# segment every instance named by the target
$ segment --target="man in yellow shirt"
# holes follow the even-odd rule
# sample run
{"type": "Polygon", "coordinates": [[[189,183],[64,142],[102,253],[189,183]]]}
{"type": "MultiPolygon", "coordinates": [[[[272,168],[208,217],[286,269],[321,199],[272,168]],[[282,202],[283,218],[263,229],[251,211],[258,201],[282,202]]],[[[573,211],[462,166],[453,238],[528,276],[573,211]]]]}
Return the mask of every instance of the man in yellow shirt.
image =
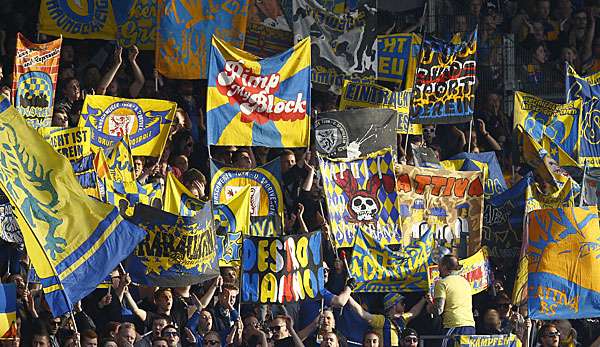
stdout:
{"type": "MultiPolygon", "coordinates": [[[[434,314],[442,316],[443,326],[447,336],[456,335],[473,335],[476,333],[475,328],[475,324],[472,311],[472,301],[471,286],[469,282],[458,273],[461,267],[456,256],[452,255],[446,255],[441,260],[439,264],[439,271],[441,279],[436,282],[434,289],[434,314]]],[[[454,342],[447,338],[442,342],[442,347],[452,346],[454,342]]]]}

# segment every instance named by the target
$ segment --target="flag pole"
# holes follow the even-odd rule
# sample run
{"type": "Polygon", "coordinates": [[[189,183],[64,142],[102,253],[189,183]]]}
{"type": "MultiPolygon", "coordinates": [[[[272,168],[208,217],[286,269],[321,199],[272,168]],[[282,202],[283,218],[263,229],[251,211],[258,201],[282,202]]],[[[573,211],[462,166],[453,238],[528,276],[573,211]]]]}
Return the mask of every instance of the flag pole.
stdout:
{"type": "Polygon", "coordinates": [[[583,207],[584,203],[584,196],[586,192],[585,186],[586,176],[588,169],[588,163],[587,158],[585,161],[583,174],[581,186],[580,198],[579,207],[583,207]]]}
{"type": "Polygon", "coordinates": [[[469,131],[468,148],[468,153],[472,152],[471,151],[472,137],[473,119],[471,119],[469,123],[469,131]]]}
{"type": "Polygon", "coordinates": [[[28,287],[30,280],[30,276],[31,264],[31,260],[29,257],[29,260],[27,270],[26,277],[25,289],[29,290],[28,289],[28,287]]]}
{"type": "Polygon", "coordinates": [[[426,17],[428,7],[428,1],[425,1],[423,9],[422,17],[425,17],[425,19],[420,29],[421,43],[419,48],[419,52],[416,69],[413,78],[411,89],[410,97],[409,110],[405,123],[406,134],[404,149],[405,158],[407,158],[407,153],[409,133],[411,111],[412,107],[412,98],[414,94],[414,88],[421,63],[421,57],[423,54],[423,45],[425,34],[425,28],[427,23],[428,17],[426,17]]]}

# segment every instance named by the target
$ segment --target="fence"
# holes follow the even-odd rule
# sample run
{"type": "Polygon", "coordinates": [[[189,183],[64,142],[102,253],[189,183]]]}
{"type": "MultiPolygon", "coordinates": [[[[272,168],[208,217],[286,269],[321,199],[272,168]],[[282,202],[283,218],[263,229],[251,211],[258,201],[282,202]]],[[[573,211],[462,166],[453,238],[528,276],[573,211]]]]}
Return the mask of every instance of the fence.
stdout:
{"type": "Polygon", "coordinates": [[[502,96],[502,106],[505,114],[512,114],[514,91],[524,91],[555,102],[564,102],[564,63],[555,61],[544,64],[538,76],[531,72],[533,52],[529,48],[517,42],[514,34],[508,31],[510,20],[515,14],[507,14],[515,9],[500,8],[500,4],[496,5],[497,17],[482,15],[478,21],[465,9],[456,7],[457,1],[447,0],[428,0],[425,30],[426,35],[433,35],[443,38],[449,38],[452,32],[470,29],[478,28],[478,87],[477,91],[478,107],[485,101],[485,96],[489,93],[493,92],[502,96]],[[502,23],[489,23],[494,18],[506,18],[502,23]],[[483,33],[491,26],[498,27],[493,33],[483,33]]]}

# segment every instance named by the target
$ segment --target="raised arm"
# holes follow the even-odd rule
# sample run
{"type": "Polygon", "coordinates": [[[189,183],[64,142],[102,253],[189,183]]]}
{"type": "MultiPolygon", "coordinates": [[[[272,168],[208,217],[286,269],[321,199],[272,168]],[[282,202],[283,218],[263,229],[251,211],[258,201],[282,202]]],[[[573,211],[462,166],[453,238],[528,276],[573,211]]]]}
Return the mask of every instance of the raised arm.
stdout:
{"type": "Polygon", "coordinates": [[[200,309],[207,307],[210,303],[215,293],[217,288],[221,287],[223,283],[223,278],[219,275],[213,282],[209,288],[203,296],[199,299],[198,299],[196,295],[192,293],[192,297],[195,302],[196,306],[200,309]]]}
{"type": "Polygon", "coordinates": [[[103,76],[96,89],[96,93],[99,95],[105,95],[108,87],[114,78],[122,63],[122,47],[117,46],[114,52],[113,57],[113,64],[104,76],[103,76]]]}
{"type": "Polygon", "coordinates": [[[490,133],[486,131],[485,122],[481,119],[477,119],[478,126],[481,134],[493,151],[501,151],[502,149],[501,147],[490,133]]]}
{"type": "Polygon", "coordinates": [[[136,58],[139,52],[138,48],[134,45],[129,49],[129,53],[128,58],[133,72],[134,80],[131,84],[129,88],[129,93],[131,98],[136,98],[143,87],[145,82],[144,76],[140,68],[137,63],[136,58]]]}
{"type": "Polygon", "coordinates": [[[427,295],[420,299],[418,303],[413,306],[407,313],[409,314],[405,316],[406,323],[419,315],[427,302],[429,297],[430,297],[430,294],[427,294],[427,295]]]}
{"type": "Polygon", "coordinates": [[[348,304],[358,315],[360,317],[364,320],[370,323],[374,320],[374,315],[363,309],[362,306],[351,297],[348,300],[348,304]]]}
{"type": "Polygon", "coordinates": [[[140,320],[145,321],[147,317],[147,312],[144,310],[139,308],[137,304],[127,289],[125,292],[125,297],[127,301],[128,305],[129,305],[133,312],[140,320]]]}

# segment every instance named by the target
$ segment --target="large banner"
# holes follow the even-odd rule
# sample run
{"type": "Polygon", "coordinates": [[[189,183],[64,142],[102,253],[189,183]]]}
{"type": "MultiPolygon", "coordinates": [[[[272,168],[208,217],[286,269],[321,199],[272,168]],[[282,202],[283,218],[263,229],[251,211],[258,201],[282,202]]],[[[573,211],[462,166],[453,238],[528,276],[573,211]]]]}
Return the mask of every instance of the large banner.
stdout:
{"type": "MultiPolygon", "coordinates": [[[[474,295],[486,290],[492,283],[493,277],[493,271],[488,256],[488,251],[486,247],[482,247],[479,251],[470,257],[460,260],[459,263],[462,267],[458,273],[470,283],[471,287],[471,294],[474,295]]],[[[440,278],[438,265],[433,265],[428,267],[428,280],[430,288],[430,292],[433,296],[435,284],[440,278]]]]}
{"type": "Polygon", "coordinates": [[[514,126],[523,129],[535,142],[543,147],[560,166],[572,166],[577,165],[575,158],[577,158],[576,151],[578,136],[577,129],[582,107],[582,101],[578,100],[565,104],[557,104],[523,92],[515,92],[514,113],[514,126]]]}
{"type": "Polygon", "coordinates": [[[455,342],[454,347],[474,347],[478,346],[495,347],[521,347],[522,343],[516,335],[508,334],[510,335],[461,335],[455,337],[455,342]]]}
{"type": "Polygon", "coordinates": [[[335,14],[324,7],[316,0],[292,0],[293,24],[294,37],[297,42],[306,37],[311,37],[313,58],[311,82],[323,85],[338,94],[345,79],[364,78],[375,79],[377,70],[376,57],[376,4],[374,0],[361,0],[358,9],[353,13],[335,14]]]}
{"type": "Polygon", "coordinates": [[[155,54],[156,66],[158,72],[171,79],[202,79],[207,78],[208,55],[211,50],[211,39],[214,35],[236,47],[243,47],[245,33],[248,14],[248,0],[158,0],[158,30],[155,54]]]}
{"type": "Polygon", "coordinates": [[[399,213],[397,204],[398,195],[395,189],[394,158],[389,149],[372,153],[364,157],[354,160],[335,160],[319,157],[320,170],[322,175],[331,232],[335,239],[335,244],[339,247],[352,247],[356,233],[360,230],[368,231],[377,241],[386,244],[398,244],[402,242],[400,230],[398,225],[399,213]]]}
{"type": "Polygon", "coordinates": [[[600,221],[598,215],[598,210],[596,206],[583,208],[565,208],[538,210],[529,214],[529,241],[528,246],[529,264],[528,287],[528,304],[529,316],[533,319],[551,320],[558,319],[578,319],[596,317],[600,315],[600,250],[598,244],[600,237],[600,221]]]}
{"type": "Polygon", "coordinates": [[[412,122],[424,124],[442,124],[467,122],[471,120],[474,112],[476,72],[477,31],[474,31],[468,40],[457,44],[430,37],[425,38],[422,47],[421,58],[413,91],[411,114],[412,122]]]}
{"type": "Polygon", "coordinates": [[[147,233],[146,237],[138,246],[128,260],[127,269],[134,282],[150,286],[169,287],[183,287],[199,283],[219,275],[215,238],[215,232],[210,204],[206,204],[203,209],[199,211],[192,217],[177,216],[145,205],[136,205],[134,216],[129,219],[143,228],[147,233]]]}
{"type": "Polygon", "coordinates": [[[73,168],[76,177],[82,187],[88,195],[95,197],[99,197],[98,188],[98,177],[94,167],[94,154],[91,150],[90,135],[90,129],[77,127],[73,128],[64,128],[51,127],[47,128],[39,128],[38,131],[51,146],[59,153],[69,160],[73,168]]]}
{"type": "Polygon", "coordinates": [[[243,252],[241,282],[241,302],[256,303],[264,304],[297,302],[303,300],[311,300],[320,299],[325,285],[321,244],[321,231],[299,235],[275,237],[248,237],[243,240],[243,252]]]}
{"type": "Polygon", "coordinates": [[[343,111],[335,111],[319,113],[315,125],[315,136],[316,148],[318,152],[331,158],[345,158],[354,159],[391,146],[394,154],[397,150],[396,132],[397,116],[395,110],[383,109],[354,109],[343,111]]]}
{"type": "Polygon", "coordinates": [[[157,16],[157,0],[118,0],[124,2],[133,2],[125,22],[118,26],[117,39],[119,45],[127,48],[135,45],[141,50],[154,50],[156,38],[157,16]]]}
{"type": "Polygon", "coordinates": [[[15,61],[13,71],[13,82],[12,86],[13,104],[31,126],[35,128],[51,126],[53,109],[59,66],[62,38],[43,44],[34,44],[27,40],[22,34],[18,32],[17,37],[15,61]]]}
{"type": "Polygon", "coordinates": [[[600,114],[598,110],[600,107],[600,72],[584,77],[580,77],[572,67],[568,64],[566,79],[566,99],[568,103],[582,98],[582,112],[579,119],[578,134],[579,141],[578,146],[579,153],[578,160],[579,164],[583,166],[587,162],[588,166],[593,167],[600,167],[600,114]]]}
{"type": "Polygon", "coordinates": [[[418,35],[411,33],[398,33],[387,35],[381,35],[377,37],[377,66],[378,70],[377,79],[397,83],[404,89],[408,89],[412,87],[414,80],[421,40],[418,35]]]}
{"type": "Polygon", "coordinates": [[[428,289],[427,267],[431,262],[430,258],[433,248],[433,233],[429,230],[418,239],[412,240],[408,246],[399,251],[395,251],[377,241],[366,231],[358,231],[354,245],[350,267],[350,273],[357,281],[356,292],[378,292],[382,293],[393,292],[407,292],[424,291],[428,289]]]}
{"type": "Polygon", "coordinates": [[[396,130],[402,134],[406,133],[407,124],[409,127],[409,134],[414,134],[418,135],[422,134],[422,124],[409,124],[409,116],[411,96],[411,90],[395,91],[386,88],[373,83],[364,83],[345,80],[342,90],[339,108],[341,111],[352,108],[387,108],[397,110],[399,119],[396,130]]]}
{"type": "Polygon", "coordinates": [[[284,204],[281,185],[281,177],[280,160],[276,159],[260,167],[253,169],[240,169],[227,167],[215,161],[211,161],[211,184],[212,200],[214,204],[225,204],[246,186],[250,186],[250,235],[261,236],[271,236],[280,234],[283,229],[283,214],[284,204]]]}
{"type": "Polygon", "coordinates": [[[396,165],[397,188],[400,210],[406,212],[401,214],[401,226],[405,240],[412,238],[419,238],[423,233],[431,228],[437,243],[451,249],[457,249],[463,254],[471,254],[479,249],[482,225],[484,192],[481,172],[463,172],[415,167],[406,165],[396,165]]]}
{"type": "Polygon", "coordinates": [[[109,147],[120,141],[123,136],[128,134],[133,156],[147,156],[160,157],[169,134],[171,125],[175,115],[176,103],[168,101],[151,99],[125,99],[108,96],[94,95],[88,95],[85,99],[79,123],[81,127],[85,126],[91,129],[91,139],[92,149],[96,151],[109,147]]]}
{"type": "Polygon", "coordinates": [[[236,48],[213,36],[208,73],[207,112],[208,145],[260,146],[273,147],[307,147],[309,143],[310,111],[310,61],[310,42],[307,38],[280,55],[263,59],[236,48]]]}

